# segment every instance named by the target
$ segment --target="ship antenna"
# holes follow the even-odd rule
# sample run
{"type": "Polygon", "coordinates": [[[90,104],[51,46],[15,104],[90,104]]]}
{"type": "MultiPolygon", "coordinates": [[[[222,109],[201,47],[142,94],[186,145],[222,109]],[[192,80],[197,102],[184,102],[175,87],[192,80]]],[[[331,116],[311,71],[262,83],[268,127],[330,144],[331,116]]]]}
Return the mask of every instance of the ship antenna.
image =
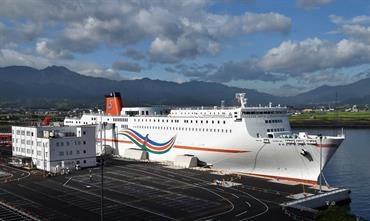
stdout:
{"type": "Polygon", "coordinates": [[[247,105],[247,98],[244,96],[247,94],[243,93],[236,93],[235,97],[240,105],[242,107],[240,108],[245,108],[247,105]]]}

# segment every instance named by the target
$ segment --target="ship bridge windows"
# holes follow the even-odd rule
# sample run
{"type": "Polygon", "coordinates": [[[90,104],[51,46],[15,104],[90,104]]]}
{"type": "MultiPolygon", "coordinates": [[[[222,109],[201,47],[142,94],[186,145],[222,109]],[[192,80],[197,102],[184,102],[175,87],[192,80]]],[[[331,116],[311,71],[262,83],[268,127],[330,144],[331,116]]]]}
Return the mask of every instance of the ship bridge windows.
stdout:
{"type": "Polygon", "coordinates": [[[139,111],[125,111],[125,115],[132,116],[134,116],[139,115],[139,111]]]}

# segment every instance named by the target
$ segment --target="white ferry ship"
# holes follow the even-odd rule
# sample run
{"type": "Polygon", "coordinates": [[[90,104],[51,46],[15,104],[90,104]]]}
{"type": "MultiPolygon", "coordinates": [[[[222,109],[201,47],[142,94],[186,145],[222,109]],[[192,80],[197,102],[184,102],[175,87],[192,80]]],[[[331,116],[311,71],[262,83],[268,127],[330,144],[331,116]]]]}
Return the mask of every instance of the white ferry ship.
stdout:
{"type": "Polygon", "coordinates": [[[344,139],[344,135],[332,136],[310,135],[304,132],[293,134],[290,126],[286,107],[267,105],[269,106],[248,107],[244,92],[235,95],[240,105],[236,107],[220,107],[206,108],[202,107],[196,108],[183,108],[171,109],[160,107],[123,107],[120,93],[114,92],[106,96],[106,112],[90,113],[83,114],[81,118],[67,118],[63,121],[65,125],[97,124],[97,141],[111,147],[114,154],[124,156],[125,151],[133,149],[140,149],[148,152],[149,159],[155,161],[173,161],[179,155],[191,155],[197,157],[199,161],[214,168],[235,172],[245,173],[280,179],[292,180],[302,182],[316,183],[321,170],[328,162],[344,139]]]}

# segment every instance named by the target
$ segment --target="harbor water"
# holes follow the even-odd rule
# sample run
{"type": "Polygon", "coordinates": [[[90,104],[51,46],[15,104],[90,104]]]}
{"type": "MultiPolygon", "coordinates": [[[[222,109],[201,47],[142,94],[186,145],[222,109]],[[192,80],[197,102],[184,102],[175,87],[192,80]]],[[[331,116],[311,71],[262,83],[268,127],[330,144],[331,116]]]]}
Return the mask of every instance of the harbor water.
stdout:
{"type": "MultiPolygon", "coordinates": [[[[350,188],[351,192],[351,197],[352,201],[350,205],[351,209],[351,212],[367,220],[370,220],[370,144],[370,129],[344,129],[345,136],[346,138],[332,158],[324,170],[324,176],[329,184],[330,186],[350,188]]],[[[336,135],[342,130],[340,129],[295,129],[294,132],[307,131],[311,134],[336,135]]]]}

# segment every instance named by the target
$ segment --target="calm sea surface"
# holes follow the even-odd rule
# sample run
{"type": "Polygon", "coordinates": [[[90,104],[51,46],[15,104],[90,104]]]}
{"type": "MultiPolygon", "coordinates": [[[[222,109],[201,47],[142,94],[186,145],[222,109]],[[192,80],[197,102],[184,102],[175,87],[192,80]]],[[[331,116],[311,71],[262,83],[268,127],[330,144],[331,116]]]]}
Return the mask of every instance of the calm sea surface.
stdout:
{"type": "MultiPolygon", "coordinates": [[[[324,170],[324,175],[329,184],[330,185],[338,187],[345,187],[351,189],[351,197],[352,201],[350,206],[353,213],[370,221],[370,129],[344,129],[344,131],[346,138],[340,147],[331,159],[324,170]]],[[[296,129],[293,131],[307,131],[312,134],[335,135],[341,130],[339,129],[296,129]]]]}

